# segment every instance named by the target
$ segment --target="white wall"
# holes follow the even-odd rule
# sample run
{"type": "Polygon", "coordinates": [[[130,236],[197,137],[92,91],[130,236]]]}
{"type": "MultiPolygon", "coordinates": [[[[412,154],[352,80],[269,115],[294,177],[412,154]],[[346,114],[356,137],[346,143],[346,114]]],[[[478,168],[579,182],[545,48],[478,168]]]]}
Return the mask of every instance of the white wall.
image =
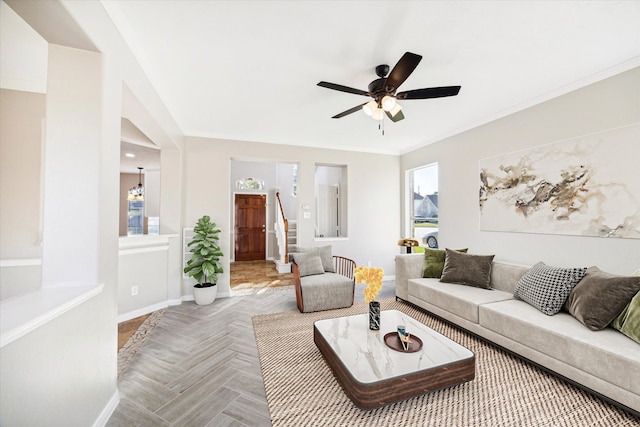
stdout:
{"type": "MultiPolygon", "coordinates": [[[[219,277],[220,295],[229,293],[229,262],[233,247],[230,234],[232,224],[230,191],[231,165],[230,159],[246,157],[250,154],[252,158],[269,161],[298,163],[299,178],[298,207],[298,245],[309,246],[332,245],[334,254],[352,258],[360,265],[371,261],[374,266],[383,267],[387,275],[394,275],[394,257],[399,251],[396,242],[400,235],[400,213],[398,207],[400,202],[399,157],[393,156],[246,142],[187,137],[185,142],[184,185],[184,223],[188,228],[202,215],[210,215],[222,230],[221,245],[224,254],[223,263],[224,273],[219,277]],[[303,219],[302,205],[314,206],[314,176],[316,163],[335,163],[336,158],[347,167],[349,175],[348,189],[349,235],[348,239],[330,240],[314,240],[314,217],[303,219]]],[[[184,281],[183,292],[190,293],[191,281],[184,281]]]]}
{"type": "Polygon", "coordinates": [[[45,98],[43,94],[0,89],[0,115],[1,119],[0,134],[0,300],[2,300],[40,288],[41,278],[41,241],[42,209],[41,205],[42,191],[41,155],[45,112],[45,98]]]}
{"type": "Polygon", "coordinates": [[[41,196],[41,155],[45,109],[45,96],[41,94],[2,89],[0,93],[0,114],[2,121],[0,128],[0,207],[2,213],[0,217],[0,259],[33,258],[40,257],[41,196]]]}
{"type": "Polygon", "coordinates": [[[115,349],[117,344],[115,289],[117,265],[117,185],[120,115],[120,86],[114,64],[96,53],[50,44],[46,108],[44,215],[43,228],[42,282],[49,292],[41,294],[43,302],[47,302],[47,295],[68,284],[96,285],[102,283],[102,292],[64,312],[3,347],[0,356],[0,425],[90,425],[96,422],[117,396],[116,382],[117,360],[115,349]],[[108,79],[102,72],[106,70],[112,73],[108,79]]]}
{"type": "MultiPolygon", "coordinates": [[[[629,274],[640,267],[640,240],[518,233],[479,231],[479,160],[584,135],[595,133],[640,121],[640,67],[605,80],[501,119],[406,154],[401,157],[402,175],[408,169],[437,162],[439,167],[439,238],[441,247],[469,247],[472,253],[495,254],[498,259],[531,265],[539,261],[558,266],[597,266],[612,273],[629,274]]],[[[640,142],[632,146],[634,151],[619,154],[640,158],[640,142]]]]}

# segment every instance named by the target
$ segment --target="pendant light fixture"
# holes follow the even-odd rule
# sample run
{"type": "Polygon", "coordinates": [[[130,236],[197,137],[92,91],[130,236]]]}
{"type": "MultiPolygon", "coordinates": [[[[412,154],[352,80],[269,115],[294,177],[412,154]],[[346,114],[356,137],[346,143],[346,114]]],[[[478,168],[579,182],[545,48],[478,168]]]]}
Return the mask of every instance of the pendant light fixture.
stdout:
{"type": "Polygon", "coordinates": [[[128,191],[128,195],[127,199],[131,201],[144,201],[144,187],[142,186],[141,179],[141,174],[143,169],[142,167],[138,167],[139,173],[139,181],[138,185],[133,187],[128,191]]]}

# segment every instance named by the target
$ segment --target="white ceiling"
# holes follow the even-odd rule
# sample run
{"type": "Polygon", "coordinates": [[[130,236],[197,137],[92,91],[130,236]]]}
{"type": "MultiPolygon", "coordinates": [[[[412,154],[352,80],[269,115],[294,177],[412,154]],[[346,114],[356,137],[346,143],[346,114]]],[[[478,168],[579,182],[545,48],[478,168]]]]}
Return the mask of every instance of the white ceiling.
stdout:
{"type": "Polygon", "coordinates": [[[413,1],[108,1],[102,2],[185,135],[395,154],[399,155],[623,71],[640,65],[640,1],[413,1]],[[374,66],[385,63],[392,67],[406,50],[422,55],[424,59],[399,90],[438,86],[462,85],[457,97],[401,102],[406,119],[395,124],[386,119],[383,137],[376,122],[360,111],[337,120],[330,116],[365,102],[367,98],[315,86],[322,80],[365,90],[375,77],[374,66]]]}

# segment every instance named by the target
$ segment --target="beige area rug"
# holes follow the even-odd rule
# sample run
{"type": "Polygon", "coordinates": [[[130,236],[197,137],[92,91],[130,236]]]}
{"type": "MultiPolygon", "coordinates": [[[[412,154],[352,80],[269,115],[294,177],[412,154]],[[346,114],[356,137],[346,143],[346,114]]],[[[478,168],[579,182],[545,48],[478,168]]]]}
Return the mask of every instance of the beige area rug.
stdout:
{"type": "Polygon", "coordinates": [[[161,309],[150,314],[148,318],[143,322],[133,335],[132,335],[118,352],[118,363],[117,378],[119,378],[126,368],[149,334],[154,328],[165,313],[166,309],[161,309]]]}
{"type": "Polygon", "coordinates": [[[343,392],[313,341],[313,322],[322,319],[365,313],[368,308],[361,302],[348,309],[311,313],[288,312],[252,317],[272,423],[274,427],[293,426],[547,426],[638,426],[639,421],[627,413],[475,337],[406,304],[389,299],[381,301],[383,310],[398,309],[472,350],[476,356],[476,377],[473,381],[384,407],[367,411],[357,408],[343,392]]]}

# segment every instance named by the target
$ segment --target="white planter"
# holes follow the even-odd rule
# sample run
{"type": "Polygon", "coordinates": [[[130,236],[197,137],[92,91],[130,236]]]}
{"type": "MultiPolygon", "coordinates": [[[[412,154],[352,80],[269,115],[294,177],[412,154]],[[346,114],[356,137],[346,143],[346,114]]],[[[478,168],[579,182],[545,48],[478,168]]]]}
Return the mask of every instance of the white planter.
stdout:
{"type": "Polygon", "coordinates": [[[207,305],[213,303],[217,295],[218,285],[203,288],[199,288],[193,287],[193,293],[196,304],[201,305],[207,305]]]}

